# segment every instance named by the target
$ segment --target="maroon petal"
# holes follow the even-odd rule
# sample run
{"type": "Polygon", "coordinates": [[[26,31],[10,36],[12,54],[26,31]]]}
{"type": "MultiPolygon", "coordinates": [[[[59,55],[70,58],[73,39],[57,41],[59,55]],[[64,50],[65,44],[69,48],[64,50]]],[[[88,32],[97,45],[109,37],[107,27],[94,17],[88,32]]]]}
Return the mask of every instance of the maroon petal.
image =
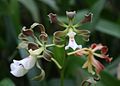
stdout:
{"type": "Polygon", "coordinates": [[[44,32],[45,33],[40,34],[40,40],[44,42],[47,42],[48,35],[44,32]]]}
{"type": "Polygon", "coordinates": [[[97,44],[96,47],[92,46],[94,47],[93,49],[94,53],[96,50],[101,50],[104,46],[101,44],[97,44]]]}
{"type": "Polygon", "coordinates": [[[38,45],[34,43],[28,43],[28,51],[30,49],[34,50],[38,49],[38,45]]]}
{"type": "Polygon", "coordinates": [[[106,62],[111,62],[112,60],[113,59],[108,56],[110,55],[104,55],[103,53],[102,58],[106,60],[106,62]]]}
{"type": "Polygon", "coordinates": [[[89,14],[86,14],[84,18],[81,22],[82,24],[85,23],[93,21],[92,20],[93,14],[91,13],[87,13],[89,14]]]}
{"type": "Polygon", "coordinates": [[[46,49],[43,53],[43,58],[48,61],[51,61],[52,56],[53,58],[53,53],[51,51],[47,50],[46,49]]]}
{"type": "Polygon", "coordinates": [[[104,54],[105,54],[109,51],[108,50],[107,46],[103,46],[102,50],[101,48],[101,53],[104,54]]]}
{"type": "Polygon", "coordinates": [[[93,49],[98,45],[95,43],[93,43],[91,46],[92,50],[93,49]]]}
{"type": "Polygon", "coordinates": [[[27,29],[23,28],[22,31],[23,34],[27,36],[33,36],[33,31],[31,29],[27,29]]]}
{"type": "Polygon", "coordinates": [[[50,23],[57,23],[57,18],[56,14],[51,13],[50,12],[48,16],[50,20],[50,23]]]}
{"type": "Polygon", "coordinates": [[[31,29],[35,30],[34,31],[34,32],[43,33],[45,32],[45,27],[41,24],[37,23],[33,23],[35,24],[31,25],[31,29]]]}

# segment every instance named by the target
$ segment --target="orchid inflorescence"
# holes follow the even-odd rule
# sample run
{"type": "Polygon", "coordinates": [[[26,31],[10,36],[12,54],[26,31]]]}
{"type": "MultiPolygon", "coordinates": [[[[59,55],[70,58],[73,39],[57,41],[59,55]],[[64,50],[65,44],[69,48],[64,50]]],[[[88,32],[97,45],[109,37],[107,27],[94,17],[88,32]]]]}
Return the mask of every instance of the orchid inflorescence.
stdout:
{"type": "MultiPolygon", "coordinates": [[[[86,57],[87,57],[86,61],[83,65],[82,68],[87,68],[89,73],[90,73],[93,75],[97,74],[98,75],[104,68],[103,64],[94,57],[98,57],[107,61],[105,62],[111,62],[112,58],[110,58],[108,54],[107,56],[108,47],[101,44],[98,44],[94,43],[89,47],[84,47],[76,42],[75,36],[82,37],[84,41],[89,41],[90,31],[86,30],[82,30],[78,28],[82,25],[82,24],[92,22],[93,13],[87,13],[81,21],[76,24],[74,24],[74,20],[76,13],[75,11],[69,11],[71,12],[66,11],[66,13],[68,20],[68,24],[62,22],[58,19],[56,14],[51,13],[48,15],[50,19],[50,22],[54,24],[57,24],[66,29],[62,31],[58,31],[54,32],[53,37],[53,44],[49,44],[47,38],[48,40],[48,36],[43,25],[38,23],[33,23],[35,24],[31,25],[30,29],[26,29],[26,27],[23,27],[18,37],[21,41],[18,46],[18,48],[24,48],[29,54],[29,56],[21,60],[13,60],[13,62],[10,66],[11,68],[11,72],[14,76],[19,77],[23,76],[32,68],[36,65],[41,71],[40,75],[37,77],[34,78],[42,77],[42,79],[44,78],[45,74],[44,70],[41,68],[38,59],[39,59],[43,58],[48,61],[53,61],[61,70],[62,68],[62,66],[55,60],[53,56],[53,53],[50,49],[49,51],[49,47],[57,46],[58,47],[64,47],[64,51],[65,49],[66,51],[71,48],[73,52],[69,52],[68,51],[67,56],[73,55],[81,57],[84,55],[86,57]],[[68,42],[65,41],[67,41],[66,38],[69,38],[68,42]],[[35,30],[38,33],[36,34],[35,35],[35,30]],[[96,51],[100,51],[101,52],[96,52],[96,51]]],[[[89,79],[85,81],[90,81],[89,79]]]]}

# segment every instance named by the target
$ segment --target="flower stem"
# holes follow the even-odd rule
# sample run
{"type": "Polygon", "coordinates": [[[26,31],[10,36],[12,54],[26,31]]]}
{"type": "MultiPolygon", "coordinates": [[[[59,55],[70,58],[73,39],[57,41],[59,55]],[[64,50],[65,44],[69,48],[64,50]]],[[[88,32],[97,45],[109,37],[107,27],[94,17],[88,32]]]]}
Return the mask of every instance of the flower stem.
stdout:
{"type": "Polygon", "coordinates": [[[66,52],[65,51],[63,58],[63,63],[62,68],[60,72],[60,77],[61,83],[60,81],[60,86],[64,86],[64,73],[66,64],[67,56],[66,52]]]}
{"type": "Polygon", "coordinates": [[[60,81],[61,85],[59,86],[64,86],[64,69],[63,70],[62,68],[60,77],[61,83],[60,81]]]}

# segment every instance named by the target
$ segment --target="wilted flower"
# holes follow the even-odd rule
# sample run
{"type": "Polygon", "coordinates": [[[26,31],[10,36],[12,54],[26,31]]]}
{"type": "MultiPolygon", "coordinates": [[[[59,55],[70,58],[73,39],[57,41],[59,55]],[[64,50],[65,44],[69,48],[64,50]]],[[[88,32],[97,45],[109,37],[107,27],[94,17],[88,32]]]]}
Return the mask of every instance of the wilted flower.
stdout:
{"type": "Polygon", "coordinates": [[[107,55],[106,56],[108,49],[107,47],[102,45],[103,44],[94,44],[96,43],[92,44],[90,48],[83,48],[79,50],[75,51],[75,55],[79,56],[86,55],[87,55],[87,61],[84,63],[83,68],[88,68],[88,72],[93,73],[91,74],[95,74],[93,67],[95,68],[97,74],[101,73],[99,72],[101,71],[105,68],[104,67],[102,63],[100,63],[97,59],[96,60],[94,56],[98,57],[102,59],[104,59],[108,62],[111,62],[112,58],[108,58],[110,57],[107,55]],[[97,51],[100,50],[100,53],[95,52],[97,51]]]}

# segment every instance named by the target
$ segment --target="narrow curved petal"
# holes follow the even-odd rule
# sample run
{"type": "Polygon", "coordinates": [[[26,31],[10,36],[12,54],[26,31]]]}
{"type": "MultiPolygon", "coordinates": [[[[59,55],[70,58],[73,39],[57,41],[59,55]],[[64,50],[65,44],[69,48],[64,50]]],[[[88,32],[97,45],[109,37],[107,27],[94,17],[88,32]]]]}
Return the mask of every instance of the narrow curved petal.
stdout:
{"type": "Polygon", "coordinates": [[[83,37],[83,40],[88,41],[89,41],[90,33],[90,31],[86,30],[79,30],[74,28],[74,31],[79,35],[83,37]]]}
{"type": "Polygon", "coordinates": [[[50,12],[48,16],[50,20],[50,23],[57,23],[58,22],[56,14],[51,13],[50,12]]]}
{"type": "Polygon", "coordinates": [[[88,66],[88,61],[87,61],[83,64],[82,68],[87,68],[88,66]]]}
{"type": "Polygon", "coordinates": [[[34,50],[30,49],[29,51],[30,55],[34,56],[39,55],[42,53],[43,49],[42,46],[41,48],[34,50]]]}
{"type": "Polygon", "coordinates": [[[33,29],[40,33],[46,32],[45,31],[45,27],[41,24],[37,23],[33,23],[31,26],[31,29],[33,29]]]}
{"type": "Polygon", "coordinates": [[[102,44],[98,44],[94,47],[95,48],[91,50],[94,52],[97,50],[101,50],[104,46],[102,44]]]}
{"type": "Polygon", "coordinates": [[[47,50],[46,49],[43,53],[43,58],[48,61],[51,61],[51,59],[53,56],[52,57],[53,53],[51,51],[47,50]]]}
{"type": "Polygon", "coordinates": [[[95,68],[96,69],[96,73],[99,74],[104,68],[104,67],[100,62],[93,58],[92,60],[92,64],[95,68]]]}
{"type": "Polygon", "coordinates": [[[84,24],[85,23],[92,22],[92,20],[93,14],[91,12],[87,14],[85,14],[84,18],[80,23],[84,24]]]}
{"type": "Polygon", "coordinates": [[[22,29],[22,33],[26,36],[33,36],[33,31],[30,29],[26,29],[26,27],[23,27],[22,29]]]}
{"type": "Polygon", "coordinates": [[[113,59],[108,56],[110,55],[103,55],[105,54],[101,55],[100,59],[101,58],[102,58],[106,60],[106,62],[111,62],[112,60],[113,59]]]}
{"type": "Polygon", "coordinates": [[[56,45],[63,46],[64,45],[64,41],[62,37],[64,37],[66,34],[66,30],[62,31],[57,31],[54,33],[54,37],[53,41],[56,45]]]}
{"type": "Polygon", "coordinates": [[[105,54],[109,51],[108,50],[107,46],[103,46],[102,50],[101,48],[101,53],[104,54],[105,54]]]}
{"type": "Polygon", "coordinates": [[[89,60],[87,60],[82,67],[83,68],[88,68],[88,72],[93,74],[94,76],[95,72],[93,71],[92,64],[89,60]]]}

